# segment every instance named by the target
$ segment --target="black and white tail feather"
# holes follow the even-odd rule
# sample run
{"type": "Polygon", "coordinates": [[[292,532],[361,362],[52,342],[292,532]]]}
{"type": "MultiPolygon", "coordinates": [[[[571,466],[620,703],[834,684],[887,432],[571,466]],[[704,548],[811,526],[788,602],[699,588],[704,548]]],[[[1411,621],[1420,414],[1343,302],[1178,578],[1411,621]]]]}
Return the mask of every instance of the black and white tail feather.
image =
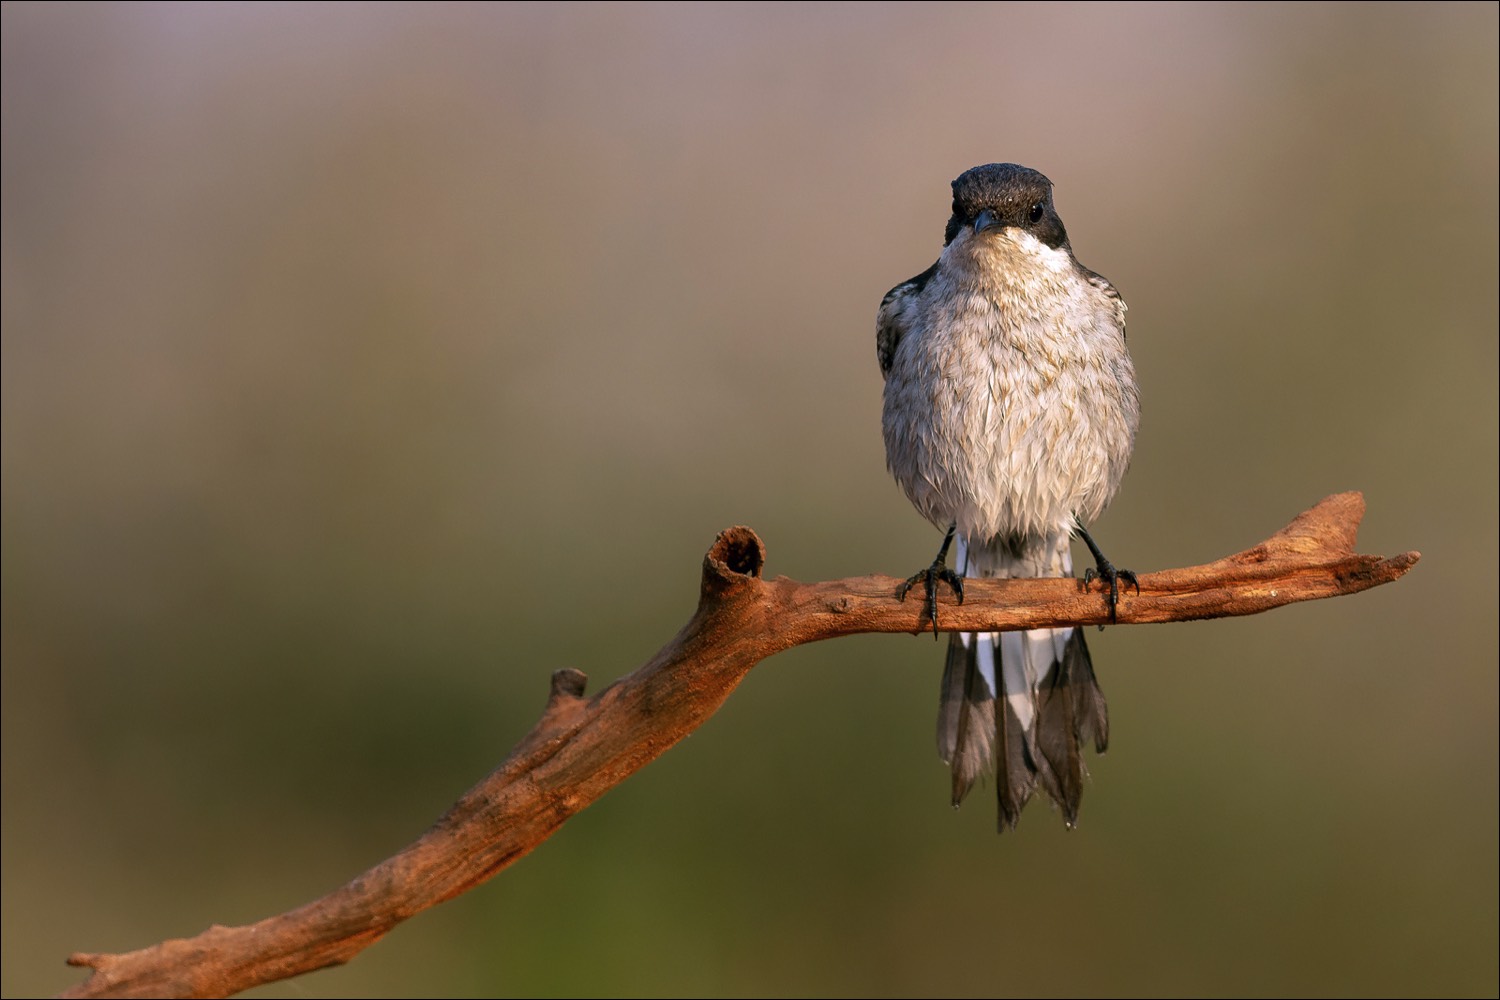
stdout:
{"type": "MultiPolygon", "coordinates": [[[[991,633],[953,633],[944,670],[937,736],[940,755],[952,770],[952,801],[956,807],[981,777],[992,772],[996,784],[1000,830],[1014,829],[1026,804],[1040,785],[1061,810],[1068,828],[1075,826],[1086,773],[1082,745],[1093,741],[1097,752],[1105,752],[1108,741],[1107,705],[1096,680],[1081,628],[1069,628],[991,633]]],[[[1073,575],[1068,535],[1053,535],[1043,539],[997,540],[976,547],[959,537],[956,564],[961,576],[999,578],[1073,575]]]]}

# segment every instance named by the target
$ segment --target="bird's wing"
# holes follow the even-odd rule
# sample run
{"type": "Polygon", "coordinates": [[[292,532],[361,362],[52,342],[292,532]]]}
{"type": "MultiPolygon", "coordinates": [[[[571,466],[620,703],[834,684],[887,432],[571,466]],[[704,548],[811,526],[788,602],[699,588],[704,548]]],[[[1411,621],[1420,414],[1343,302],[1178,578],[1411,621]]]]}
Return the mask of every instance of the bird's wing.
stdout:
{"type": "Polygon", "coordinates": [[[935,271],[938,264],[934,263],[932,267],[918,275],[893,287],[883,298],[877,314],[877,356],[883,377],[888,377],[899,344],[908,329],[908,318],[910,307],[935,271]]]}
{"type": "Polygon", "coordinates": [[[1125,335],[1126,326],[1125,317],[1127,307],[1119,292],[1107,278],[1079,264],[1078,268],[1087,281],[1106,296],[1114,307],[1116,320],[1123,339],[1125,335]]]}

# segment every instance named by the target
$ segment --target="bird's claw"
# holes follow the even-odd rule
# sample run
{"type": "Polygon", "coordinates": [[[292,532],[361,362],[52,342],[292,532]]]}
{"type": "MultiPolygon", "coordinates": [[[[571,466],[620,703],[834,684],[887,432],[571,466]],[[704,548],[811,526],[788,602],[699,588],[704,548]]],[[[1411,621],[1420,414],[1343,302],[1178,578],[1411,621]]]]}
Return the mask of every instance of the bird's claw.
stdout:
{"type": "Polygon", "coordinates": [[[922,611],[919,615],[918,628],[920,632],[924,619],[932,623],[934,638],[937,639],[937,590],[939,582],[946,582],[954,594],[959,605],[964,602],[963,577],[945,565],[945,560],[940,556],[931,566],[914,574],[897,587],[896,594],[897,599],[904,602],[908,593],[920,580],[923,584],[925,595],[922,611]]]}
{"type": "Polygon", "coordinates": [[[1098,567],[1086,569],[1083,579],[1086,590],[1096,578],[1107,582],[1108,588],[1106,597],[1110,612],[1110,619],[1112,623],[1117,621],[1117,608],[1121,580],[1134,587],[1137,595],[1141,592],[1136,574],[1129,569],[1118,569],[1101,556],[1098,561],[1098,567]]]}
{"type": "Polygon", "coordinates": [[[1076,530],[1082,538],[1096,561],[1096,568],[1086,569],[1083,578],[1083,589],[1087,590],[1095,579],[1107,580],[1108,586],[1106,598],[1110,613],[1110,623],[1116,622],[1119,592],[1119,582],[1122,578],[1130,585],[1134,586],[1137,594],[1141,592],[1135,572],[1129,570],[1117,569],[1105,556],[1087,530],[1079,519],[1076,523],[1076,530]]]}

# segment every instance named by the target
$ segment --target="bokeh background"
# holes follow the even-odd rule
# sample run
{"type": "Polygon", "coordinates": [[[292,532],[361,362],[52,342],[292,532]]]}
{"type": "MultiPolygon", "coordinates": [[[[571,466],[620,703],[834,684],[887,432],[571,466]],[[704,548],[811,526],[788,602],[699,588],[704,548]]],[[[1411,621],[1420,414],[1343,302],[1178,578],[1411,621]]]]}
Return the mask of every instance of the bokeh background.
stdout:
{"type": "Polygon", "coordinates": [[[811,579],[916,569],[938,541],[884,472],[872,320],[881,294],[937,256],[953,176],[979,162],[1014,159],[1051,175],[1079,257],[1126,296],[1145,413],[1131,474],[1096,532],[1115,560],[1142,571],[1210,560],[1259,540],[1328,493],[1359,488],[1370,504],[1361,550],[1424,553],[1407,579],[1367,594],[1228,621],[1110,630],[1090,637],[1115,726],[1073,834],[1036,802],[1016,834],[997,838],[987,794],[952,812],[932,735],[942,651],[928,639],[871,635],[800,649],[765,662],[703,728],[486,886],[409,922],[348,966],[260,990],[260,995],[1495,995],[1497,990],[1497,6],[855,6],[5,5],[3,9],[3,980],[6,996],[57,991],[81,977],[61,963],[71,950],[124,950],[282,911],[336,886],[408,842],[495,764],[538,716],[552,669],[579,666],[597,689],[642,663],[692,612],[700,558],[720,528],[746,522],[768,542],[768,573],[811,579]]]}

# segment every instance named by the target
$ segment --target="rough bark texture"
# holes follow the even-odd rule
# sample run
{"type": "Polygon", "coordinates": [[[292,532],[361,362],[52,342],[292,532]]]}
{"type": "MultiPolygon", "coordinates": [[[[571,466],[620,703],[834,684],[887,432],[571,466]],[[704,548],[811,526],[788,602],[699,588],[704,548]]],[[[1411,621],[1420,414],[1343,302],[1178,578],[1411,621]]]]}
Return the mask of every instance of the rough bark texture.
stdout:
{"type": "MultiPolygon", "coordinates": [[[[67,962],[94,970],[63,996],[202,997],[222,996],[349,960],[406,918],[475,887],[537,846],[573,815],[677,742],[712,715],[752,667],[767,656],[803,643],[864,632],[912,632],[921,600],[896,601],[897,578],[871,576],[805,584],[783,577],[763,581],[764,546],[752,530],[735,526],[721,533],[704,559],[699,607],[685,627],[645,665],[588,699],[584,695],[586,677],[577,670],[557,671],[542,718],[498,768],[467,793],[417,841],[330,894],[286,913],[242,927],[213,926],[198,935],[122,954],[73,954],[67,962]]],[[[1330,496],[1260,545],[1210,564],[1140,575],[1140,591],[1121,594],[1119,625],[1245,615],[1300,601],[1354,593],[1400,578],[1420,557],[1415,551],[1390,558],[1354,554],[1353,545],[1365,505],[1359,493],[1330,496]]],[[[945,592],[939,616],[943,630],[992,631],[1108,622],[1108,609],[1097,582],[1089,589],[1070,579],[996,580],[966,580],[966,602],[956,606],[945,592]]]]}

